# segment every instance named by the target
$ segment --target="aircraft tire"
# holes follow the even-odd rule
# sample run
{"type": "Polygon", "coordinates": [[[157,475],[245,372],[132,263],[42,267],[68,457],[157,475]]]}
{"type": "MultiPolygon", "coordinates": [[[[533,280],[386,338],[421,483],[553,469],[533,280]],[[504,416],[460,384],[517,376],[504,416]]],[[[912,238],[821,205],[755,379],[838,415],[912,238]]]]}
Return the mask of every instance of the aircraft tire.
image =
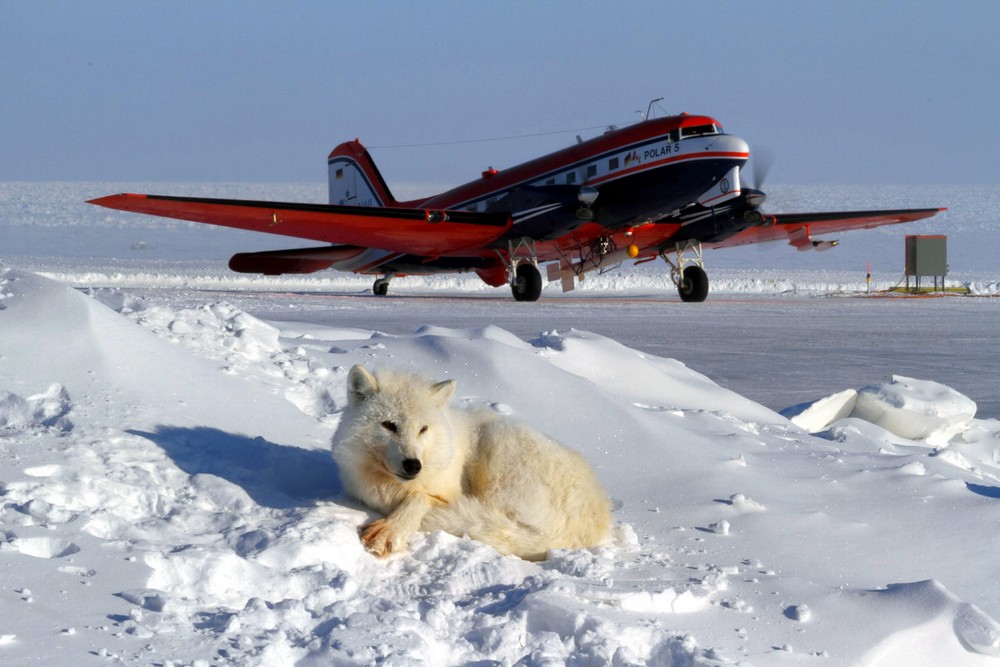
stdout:
{"type": "Polygon", "coordinates": [[[678,290],[681,300],[685,302],[703,302],[707,298],[709,287],[709,282],[707,274],[700,266],[694,265],[690,265],[684,269],[683,276],[678,285],[678,290]]]}
{"type": "Polygon", "coordinates": [[[516,301],[523,301],[530,302],[537,301],[541,295],[542,285],[542,280],[541,275],[537,267],[529,263],[522,263],[517,266],[515,279],[511,285],[512,293],[516,301]]]}
{"type": "Polygon", "coordinates": [[[373,289],[373,294],[376,296],[386,296],[388,293],[389,283],[387,280],[379,279],[374,282],[373,289]]]}

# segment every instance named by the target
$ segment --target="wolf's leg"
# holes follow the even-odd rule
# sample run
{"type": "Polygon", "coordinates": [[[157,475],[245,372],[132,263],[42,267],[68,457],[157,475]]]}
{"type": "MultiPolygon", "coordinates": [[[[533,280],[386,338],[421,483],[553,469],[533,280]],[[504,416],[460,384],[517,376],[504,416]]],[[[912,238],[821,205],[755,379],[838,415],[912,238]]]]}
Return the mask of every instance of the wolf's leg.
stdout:
{"type": "Polygon", "coordinates": [[[431,497],[423,493],[413,493],[384,518],[376,520],[362,528],[361,535],[362,542],[368,550],[378,557],[385,557],[394,551],[404,548],[409,537],[419,528],[422,521],[434,502],[431,497]]]}

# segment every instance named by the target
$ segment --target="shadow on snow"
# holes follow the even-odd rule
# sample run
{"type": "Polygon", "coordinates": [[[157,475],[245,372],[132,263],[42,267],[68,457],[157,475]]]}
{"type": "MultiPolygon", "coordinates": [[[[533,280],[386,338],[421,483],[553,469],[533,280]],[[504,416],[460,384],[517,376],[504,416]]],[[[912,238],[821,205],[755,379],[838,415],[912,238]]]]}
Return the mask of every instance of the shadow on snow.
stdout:
{"type": "Polygon", "coordinates": [[[259,505],[274,508],[288,508],[330,499],[340,494],[342,490],[337,467],[328,451],[310,450],[273,443],[261,438],[231,433],[208,427],[183,428],[160,425],[153,433],[134,430],[128,432],[149,440],[157,445],[183,470],[189,474],[209,474],[217,476],[241,487],[259,505]]]}

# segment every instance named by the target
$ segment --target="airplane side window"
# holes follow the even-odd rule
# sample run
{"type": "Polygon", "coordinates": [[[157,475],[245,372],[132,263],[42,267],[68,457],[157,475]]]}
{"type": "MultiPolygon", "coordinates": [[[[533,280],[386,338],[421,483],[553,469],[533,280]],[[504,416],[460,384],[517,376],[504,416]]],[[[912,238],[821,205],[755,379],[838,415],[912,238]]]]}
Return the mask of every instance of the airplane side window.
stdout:
{"type": "Polygon", "coordinates": [[[609,159],[608,166],[609,170],[615,170],[619,168],[619,158],[615,157],[609,159]]]}
{"type": "Polygon", "coordinates": [[[593,178],[597,173],[597,166],[595,165],[589,165],[587,168],[587,178],[593,178]]]}
{"type": "Polygon", "coordinates": [[[576,171],[572,171],[567,173],[567,184],[574,184],[576,181],[576,171]]]}

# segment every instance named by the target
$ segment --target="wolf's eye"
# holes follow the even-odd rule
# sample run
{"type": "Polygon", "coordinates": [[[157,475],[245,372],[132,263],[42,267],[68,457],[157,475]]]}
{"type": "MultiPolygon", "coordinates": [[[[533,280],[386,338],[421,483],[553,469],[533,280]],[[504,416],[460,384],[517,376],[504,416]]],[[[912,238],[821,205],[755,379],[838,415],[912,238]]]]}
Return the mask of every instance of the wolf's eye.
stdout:
{"type": "Polygon", "coordinates": [[[428,426],[425,425],[421,427],[419,431],[419,435],[424,435],[428,430],[428,426]]]}
{"type": "Polygon", "coordinates": [[[381,426],[387,430],[392,433],[398,433],[398,427],[396,423],[391,421],[382,421],[381,426]]]}

